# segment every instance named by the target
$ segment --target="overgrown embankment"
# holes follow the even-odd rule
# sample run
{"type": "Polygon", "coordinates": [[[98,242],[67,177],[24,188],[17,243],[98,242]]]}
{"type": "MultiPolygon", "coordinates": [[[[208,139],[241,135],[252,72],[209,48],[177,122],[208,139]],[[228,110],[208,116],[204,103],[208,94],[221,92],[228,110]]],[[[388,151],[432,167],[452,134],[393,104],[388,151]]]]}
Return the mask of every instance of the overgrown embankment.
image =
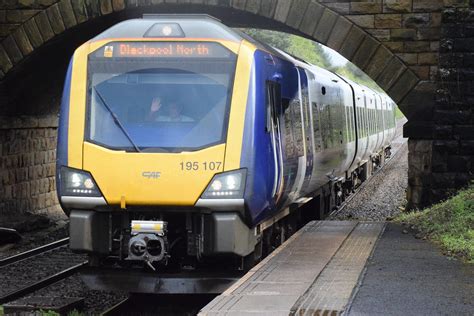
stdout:
{"type": "Polygon", "coordinates": [[[433,241],[441,246],[447,255],[459,257],[470,263],[474,263],[474,184],[468,188],[461,191],[456,195],[445,201],[419,212],[403,213],[398,216],[394,221],[408,225],[419,231],[421,235],[433,241]]]}

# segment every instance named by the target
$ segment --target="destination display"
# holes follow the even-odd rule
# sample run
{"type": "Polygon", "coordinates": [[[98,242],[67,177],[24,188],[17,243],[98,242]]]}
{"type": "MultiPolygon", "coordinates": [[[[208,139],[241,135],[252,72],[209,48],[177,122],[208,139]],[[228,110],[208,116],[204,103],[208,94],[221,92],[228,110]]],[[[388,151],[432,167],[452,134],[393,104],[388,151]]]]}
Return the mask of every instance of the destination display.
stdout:
{"type": "Polygon", "coordinates": [[[175,58],[179,57],[198,58],[225,58],[230,56],[231,52],[227,49],[218,43],[196,42],[114,42],[106,45],[101,48],[95,53],[95,57],[102,58],[116,58],[124,57],[141,58],[167,57],[175,58]]]}

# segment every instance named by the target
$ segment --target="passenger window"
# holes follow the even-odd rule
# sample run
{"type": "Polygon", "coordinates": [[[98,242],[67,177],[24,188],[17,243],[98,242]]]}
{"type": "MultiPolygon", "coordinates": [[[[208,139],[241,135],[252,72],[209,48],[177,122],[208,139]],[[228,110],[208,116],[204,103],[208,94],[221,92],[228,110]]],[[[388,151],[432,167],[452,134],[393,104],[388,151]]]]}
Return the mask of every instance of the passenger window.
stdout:
{"type": "Polygon", "coordinates": [[[312,102],[311,105],[312,103],[313,130],[315,139],[316,151],[321,151],[322,143],[321,135],[320,130],[320,122],[319,120],[320,114],[318,110],[318,107],[316,102],[312,102]]]}
{"type": "Polygon", "coordinates": [[[295,157],[296,155],[294,136],[292,131],[293,121],[292,123],[293,116],[292,111],[292,107],[290,107],[290,100],[286,98],[282,98],[282,109],[284,117],[284,125],[283,129],[284,133],[283,137],[285,141],[284,145],[285,151],[285,157],[295,157]]]}
{"type": "Polygon", "coordinates": [[[294,99],[290,101],[290,106],[292,109],[292,115],[293,113],[292,121],[294,137],[296,149],[297,156],[303,156],[304,154],[304,148],[303,127],[303,123],[301,117],[301,104],[299,99],[294,99]]]}

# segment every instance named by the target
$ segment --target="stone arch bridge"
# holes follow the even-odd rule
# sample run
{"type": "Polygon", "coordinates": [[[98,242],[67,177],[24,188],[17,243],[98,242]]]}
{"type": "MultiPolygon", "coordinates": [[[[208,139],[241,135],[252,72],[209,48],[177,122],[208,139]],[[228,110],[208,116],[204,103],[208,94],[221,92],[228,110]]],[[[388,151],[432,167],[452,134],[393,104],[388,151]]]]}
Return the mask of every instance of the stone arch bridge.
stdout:
{"type": "Polygon", "coordinates": [[[27,211],[48,212],[59,210],[55,194],[54,171],[57,115],[65,68],[74,49],[82,43],[118,21],[140,16],[144,13],[207,13],[219,18],[228,25],[275,29],[307,37],[334,49],[369,75],[396,101],[409,120],[404,129],[405,134],[409,139],[409,188],[407,196],[410,207],[421,207],[446,196],[453,189],[468,183],[474,170],[474,133],[472,109],[473,100],[474,30],[473,0],[229,0],[2,0],[0,7],[0,215],[27,211]]]}

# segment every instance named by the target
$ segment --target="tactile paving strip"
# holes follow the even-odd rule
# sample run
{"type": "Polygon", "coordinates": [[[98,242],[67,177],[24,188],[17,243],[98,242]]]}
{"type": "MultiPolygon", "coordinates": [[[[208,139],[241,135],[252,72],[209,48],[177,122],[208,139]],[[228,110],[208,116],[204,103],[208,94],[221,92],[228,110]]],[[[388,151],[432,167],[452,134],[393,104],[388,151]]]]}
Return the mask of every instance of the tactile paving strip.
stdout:
{"type": "Polygon", "coordinates": [[[358,222],[344,221],[325,221],[323,222],[312,222],[308,224],[268,257],[248,273],[234,285],[203,308],[200,315],[208,315],[288,315],[299,298],[305,294],[316,278],[327,265],[356,226],[358,222]]]}
{"type": "Polygon", "coordinates": [[[305,293],[296,303],[292,310],[291,314],[298,315],[322,315],[329,311],[333,314],[338,312],[342,313],[347,305],[361,273],[385,224],[383,223],[367,223],[361,222],[353,231],[343,244],[341,248],[335,255],[320,275],[305,293]]]}

